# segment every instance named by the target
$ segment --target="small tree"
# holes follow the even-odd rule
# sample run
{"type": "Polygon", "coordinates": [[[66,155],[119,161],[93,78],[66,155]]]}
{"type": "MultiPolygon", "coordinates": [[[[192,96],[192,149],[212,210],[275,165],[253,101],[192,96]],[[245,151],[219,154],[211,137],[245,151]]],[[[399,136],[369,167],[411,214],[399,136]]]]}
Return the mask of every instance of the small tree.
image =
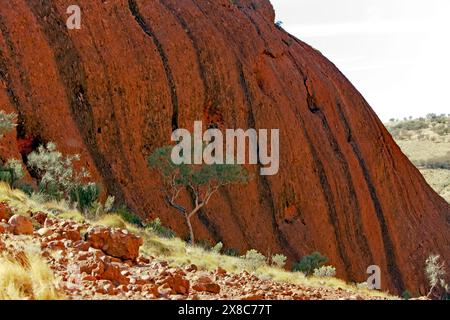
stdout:
{"type": "Polygon", "coordinates": [[[300,261],[294,264],[293,269],[294,272],[298,271],[302,272],[306,275],[308,276],[313,274],[314,270],[320,268],[323,264],[327,262],[328,259],[324,256],[318,252],[314,252],[310,255],[304,256],[300,261]]]}
{"type": "Polygon", "coordinates": [[[189,229],[191,243],[195,244],[195,239],[191,221],[192,217],[208,204],[212,197],[221,187],[232,184],[239,183],[246,183],[249,179],[249,174],[241,165],[218,164],[206,165],[174,164],[171,157],[172,146],[167,146],[157,149],[148,159],[148,165],[160,173],[163,185],[161,190],[168,205],[177,210],[184,216],[187,225],[189,229]],[[193,208],[189,211],[187,205],[180,202],[180,194],[183,189],[187,189],[192,195],[194,202],[193,208]]]}

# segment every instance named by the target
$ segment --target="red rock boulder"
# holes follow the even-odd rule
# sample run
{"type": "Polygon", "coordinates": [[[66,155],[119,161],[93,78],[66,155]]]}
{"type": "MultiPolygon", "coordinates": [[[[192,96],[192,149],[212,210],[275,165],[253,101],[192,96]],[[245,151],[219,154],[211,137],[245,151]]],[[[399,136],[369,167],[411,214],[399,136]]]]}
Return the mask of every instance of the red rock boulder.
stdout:
{"type": "Polygon", "coordinates": [[[0,221],[4,220],[8,220],[11,217],[12,213],[11,209],[7,203],[2,202],[1,204],[0,202],[0,221]]]}
{"type": "Polygon", "coordinates": [[[31,219],[27,217],[19,215],[16,214],[10,218],[8,223],[12,227],[14,235],[31,235],[33,232],[33,225],[31,219]]]}
{"type": "Polygon", "coordinates": [[[213,282],[209,277],[200,277],[195,283],[192,288],[197,291],[202,292],[206,292],[215,294],[219,294],[221,289],[220,285],[217,285],[219,284],[213,282]]]}
{"type": "Polygon", "coordinates": [[[7,233],[11,233],[13,232],[13,228],[8,224],[6,223],[0,222],[0,234],[7,233]]]}
{"type": "Polygon", "coordinates": [[[143,242],[142,238],[131,233],[126,230],[111,229],[102,227],[93,227],[88,232],[85,239],[91,243],[91,247],[102,250],[102,251],[111,256],[126,260],[130,260],[135,261],[139,255],[139,249],[143,242]]]}

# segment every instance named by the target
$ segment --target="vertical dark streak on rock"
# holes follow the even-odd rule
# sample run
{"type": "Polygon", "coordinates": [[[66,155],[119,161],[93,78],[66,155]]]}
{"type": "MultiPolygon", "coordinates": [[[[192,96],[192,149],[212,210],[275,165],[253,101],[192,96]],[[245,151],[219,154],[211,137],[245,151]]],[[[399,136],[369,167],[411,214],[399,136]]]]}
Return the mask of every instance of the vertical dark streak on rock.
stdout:
{"type": "Polygon", "coordinates": [[[140,27],[147,36],[151,38],[152,41],[157,49],[164,67],[165,72],[169,87],[170,92],[173,111],[172,116],[172,130],[176,130],[179,126],[178,122],[179,110],[179,106],[177,92],[175,82],[171,68],[166,54],[159,39],[155,35],[152,29],[144,20],[140,14],[138,6],[135,0],[128,0],[128,6],[131,13],[140,27]]]}
{"type": "MultiPolygon", "coordinates": [[[[396,263],[395,253],[392,240],[391,240],[380,201],[377,194],[376,189],[372,180],[367,166],[357,144],[353,138],[351,129],[341,105],[338,102],[337,109],[340,120],[344,126],[347,134],[347,140],[350,144],[359,164],[364,176],[365,181],[368,187],[369,191],[380,227],[384,246],[384,252],[389,274],[396,288],[401,292],[405,289],[404,282],[399,269],[396,263]]],[[[289,35],[291,39],[292,39],[303,48],[304,44],[300,40],[293,36],[289,35]]]]}
{"type": "MultiPolygon", "coordinates": [[[[281,230],[276,220],[276,208],[270,184],[267,177],[258,174],[261,168],[261,163],[258,161],[256,177],[258,188],[258,193],[260,197],[260,202],[261,204],[266,202],[270,210],[270,214],[272,226],[277,241],[282,248],[287,250],[290,256],[296,260],[300,258],[297,252],[291,245],[281,230]]],[[[244,94],[245,99],[248,107],[248,115],[247,124],[248,128],[256,128],[256,124],[253,111],[253,101],[241,61],[236,57],[237,68],[239,75],[239,82],[244,94]]]]}
{"type": "Polygon", "coordinates": [[[76,124],[90,155],[94,162],[105,183],[108,190],[115,195],[119,202],[125,203],[125,199],[123,190],[114,175],[111,167],[108,161],[100,151],[95,136],[95,128],[93,111],[88,99],[85,72],[81,59],[77,50],[71,40],[63,19],[58,14],[58,10],[48,1],[39,1],[27,0],[28,6],[40,25],[41,30],[46,38],[49,45],[53,52],[60,80],[65,90],[73,120],[76,124]]]}
{"type": "MultiPolygon", "coordinates": [[[[174,79],[167,56],[163,48],[161,43],[155,35],[150,26],[146,24],[139,12],[139,10],[135,0],[128,0],[130,10],[143,31],[152,39],[157,48],[163,62],[165,71],[170,85],[171,90],[172,102],[174,110],[174,114],[172,120],[172,126],[173,130],[178,129],[178,99],[174,79]]],[[[192,43],[197,55],[198,63],[200,70],[200,75],[206,92],[209,90],[205,76],[206,73],[200,61],[199,49],[193,36],[190,32],[187,24],[183,18],[177,14],[175,9],[171,8],[168,4],[159,1],[176,19],[187,33],[188,36],[192,43]]],[[[212,234],[215,239],[220,239],[219,229],[207,216],[204,212],[204,210],[200,210],[197,216],[199,220],[212,234]]],[[[188,191],[193,205],[194,203],[194,195],[188,191]]],[[[208,99],[205,95],[205,106],[208,99]]]]}
{"type": "Polygon", "coordinates": [[[358,145],[352,137],[352,131],[341,105],[338,102],[337,107],[338,115],[347,132],[348,140],[357,158],[361,168],[373,202],[376,214],[380,226],[383,242],[386,261],[389,274],[395,286],[400,292],[405,289],[404,282],[400,271],[396,263],[396,258],[394,246],[390,236],[388,227],[384,215],[381,203],[378,197],[376,189],[371,177],[369,170],[365,162],[358,145]]]}
{"type": "Polygon", "coordinates": [[[110,124],[111,122],[114,126],[114,133],[116,145],[119,151],[119,155],[122,160],[120,165],[124,165],[128,173],[131,171],[127,160],[125,157],[125,151],[123,147],[120,130],[115,112],[114,103],[112,98],[113,94],[112,95],[111,81],[109,81],[109,75],[106,66],[106,62],[103,57],[97,45],[94,40],[92,33],[89,28],[89,33],[92,40],[92,44],[97,55],[101,61],[100,65],[101,65],[104,75],[106,79],[106,85],[108,93],[107,97],[109,101],[109,105],[111,108],[110,116],[111,118],[110,124]]]}
{"type": "MultiPolygon", "coordinates": [[[[359,239],[358,244],[363,254],[367,257],[367,261],[373,262],[373,258],[367,238],[364,233],[363,230],[360,205],[358,199],[350,170],[349,165],[342,151],[336,138],[333,133],[325,116],[315,102],[315,100],[309,89],[307,77],[291,52],[289,52],[288,57],[298,72],[303,81],[307,96],[307,105],[309,110],[320,117],[322,125],[330,143],[330,145],[337,157],[341,166],[346,179],[349,190],[350,200],[351,205],[353,205],[352,212],[355,218],[356,225],[349,225],[347,222],[347,228],[356,228],[356,234],[359,239]]],[[[352,272],[354,276],[356,272],[352,272]]]]}
{"type": "MultiPolygon", "coordinates": [[[[334,199],[334,197],[331,186],[329,182],[322,162],[305,125],[302,115],[297,110],[297,119],[300,121],[303,132],[307,141],[309,149],[313,158],[313,163],[317,172],[327,208],[328,218],[333,228],[339,255],[345,267],[344,273],[349,276],[351,272],[351,266],[350,259],[343,247],[343,241],[341,232],[339,226],[339,220],[334,199]]],[[[309,93],[306,84],[307,80],[302,70],[295,61],[295,59],[291,56],[293,63],[301,77],[304,79],[305,89],[307,92],[307,104],[310,111],[315,113],[317,108],[311,108],[309,103],[312,103],[312,97],[309,93]]]]}
{"type": "MultiPolygon", "coordinates": [[[[208,114],[218,112],[217,108],[219,104],[218,95],[220,91],[220,82],[216,79],[213,78],[211,82],[207,80],[207,74],[214,76],[214,73],[208,73],[204,65],[201,60],[201,55],[202,49],[198,46],[198,41],[195,36],[192,32],[190,27],[187,21],[180,15],[179,10],[168,3],[164,1],[158,0],[172,15],[177,21],[184,31],[191,42],[195,52],[197,61],[199,75],[203,85],[205,92],[204,101],[202,106],[208,114]]],[[[203,12],[199,6],[198,6],[194,0],[192,3],[203,15],[203,12]]],[[[210,126],[211,125],[216,126],[216,123],[209,123],[206,125],[210,126]]],[[[220,114],[220,118],[222,117],[220,114]]]]}

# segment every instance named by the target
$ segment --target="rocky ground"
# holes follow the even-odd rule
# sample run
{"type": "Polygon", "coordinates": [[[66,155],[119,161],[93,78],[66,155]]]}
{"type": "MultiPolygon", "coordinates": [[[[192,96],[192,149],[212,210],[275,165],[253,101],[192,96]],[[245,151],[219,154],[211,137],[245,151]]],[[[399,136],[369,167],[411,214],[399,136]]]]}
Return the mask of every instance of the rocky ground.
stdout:
{"type": "Polygon", "coordinates": [[[15,215],[6,220],[5,215],[6,208],[3,204],[0,213],[0,251],[7,251],[20,261],[24,259],[26,249],[34,246],[47,261],[58,280],[58,285],[66,299],[134,299],[138,300],[159,299],[246,299],[250,300],[271,299],[307,300],[326,299],[382,299],[356,294],[343,289],[306,287],[297,285],[264,280],[246,272],[232,274],[219,267],[212,272],[198,270],[197,265],[189,265],[182,269],[170,267],[168,263],[155,257],[139,255],[139,249],[142,244],[142,239],[126,230],[94,226],[86,223],[82,224],[67,220],[52,218],[43,213],[34,213],[31,218],[15,215]]]}

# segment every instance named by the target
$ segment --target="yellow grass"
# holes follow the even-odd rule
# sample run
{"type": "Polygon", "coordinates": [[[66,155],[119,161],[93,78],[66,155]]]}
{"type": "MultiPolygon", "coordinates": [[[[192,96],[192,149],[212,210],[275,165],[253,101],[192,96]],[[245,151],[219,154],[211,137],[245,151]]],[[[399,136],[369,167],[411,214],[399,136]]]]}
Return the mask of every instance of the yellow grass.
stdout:
{"type": "Polygon", "coordinates": [[[37,253],[28,252],[24,254],[24,258],[18,259],[9,254],[3,253],[0,257],[0,300],[54,300],[64,298],[56,286],[56,281],[52,272],[43,258],[37,253]]]}
{"type": "MultiPolygon", "coordinates": [[[[224,255],[196,246],[192,246],[178,238],[167,238],[161,237],[153,231],[140,228],[127,222],[118,214],[105,214],[95,220],[88,221],[80,212],[69,208],[66,203],[48,202],[41,202],[34,200],[18,190],[12,190],[7,185],[0,183],[0,201],[6,201],[13,208],[25,214],[29,211],[42,211],[62,219],[69,219],[81,222],[86,220],[94,225],[125,229],[143,237],[144,243],[140,250],[142,254],[152,256],[161,261],[167,261],[172,267],[183,267],[194,263],[201,270],[212,271],[220,267],[232,273],[238,273],[245,270],[255,274],[264,279],[314,287],[322,287],[341,288],[357,294],[364,294],[370,296],[381,296],[387,298],[395,298],[385,293],[364,289],[335,278],[323,278],[305,277],[301,272],[290,272],[283,269],[265,265],[253,270],[243,258],[224,255]]],[[[10,298],[25,299],[58,299],[56,288],[50,284],[54,283],[53,276],[44,261],[35,255],[31,255],[29,259],[31,263],[29,268],[21,266],[7,257],[3,257],[0,261],[0,288],[5,288],[3,295],[0,299],[10,298]]]]}
{"type": "Polygon", "coordinates": [[[37,195],[30,197],[20,190],[16,189],[12,189],[7,183],[0,182],[0,202],[7,202],[10,207],[14,209],[14,213],[25,215],[29,215],[29,212],[36,212],[40,211],[51,215],[55,215],[64,212],[70,211],[68,204],[64,201],[59,202],[55,201],[45,202],[42,198],[37,195]]]}

